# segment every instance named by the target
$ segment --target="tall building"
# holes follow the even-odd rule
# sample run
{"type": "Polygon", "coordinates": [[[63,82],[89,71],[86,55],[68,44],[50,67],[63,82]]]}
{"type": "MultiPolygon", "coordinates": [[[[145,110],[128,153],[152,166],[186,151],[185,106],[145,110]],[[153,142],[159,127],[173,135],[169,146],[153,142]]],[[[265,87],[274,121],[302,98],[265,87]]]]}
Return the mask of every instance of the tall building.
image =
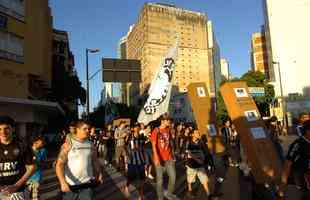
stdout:
{"type": "Polygon", "coordinates": [[[229,80],[230,78],[229,66],[229,62],[226,60],[228,59],[222,58],[220,62],[221,62],[221,74],[225,79],[229,80]]]}
{"type": "Polygon", "coordinates": [[[71,93],[74,89],[78,91],[80,86],[78,85],[79,80],[77,76],[76,71],[74,67],[74,54],[70,51],[69,38],[68,33],[65,31],[53,29],[53,63],[52,84],[52,88],[55,101],[59,102],[66,112],[66,114],[70,115],[75,118],[79,117],[78,116],[78,98],[73,96],[75,95],[71,93]],[[72,84],[75,82],[77,84],[72,84]]]}
{"type": "Polygon", "coordinates": [[[0,115],[9,115],[15,119],[17,123],[17,133],[24,137],[32,133],[41,131],[47,123],[49,117],[62,113],[63,111],[58,104],[49,101],[52,76],[52,41],[53,35],[51,11],[48,5],[48,0],[2,0],[0,3],[0,94],[0,115]]]}
{"type": "Polygon", "coordinates": [[[140,94],[146,93],[153,79],[164,56],[170,47],[176,43],[177,38],[179,38],[178,56],[173,81],[173,85],[177,87],[180,92],[186,92],[187,85],[192,82],[205,82],[209,90],[209,92],[213,90],[214,83],[212,78],[210,60],[210,51],[208,37],[208,23],[207,16],[204,14],[178,8],[173,5],[150,3],[145,3],[140,13],[136,23],[127,37],[127,59],[137,59],[141,61],[142,80],[140,88],[141,88],[140,94]]]}
{"type": "MultiPolygon", "coordinates": [[[[306,22],[310,20],[310,0],[264,0],[264,10],[267,46],[268,55],[269,55],[268,61],[270,78],[275,87],[276,96],[281,98],[281,90],[283,91],[283,95],[288,101],[290,96],[301,96],[305,99],[310,99],[310,87],[309,70],[310,34],[310,27],[306,25],[306,22]]],[[[296,105],[287,104],[287,110],[294,113],[297,109],[296,105]]],[[[306,112],[306,109],[310,110],[310,107],[308,103],[303,103],[303,106],[299,106],[301,111],[306,112]]]]}
{"type": "Polygon", "coordinates": [[[258,71],[263,73],[266,77],[266,79],[269,79],[268,59],[268,53],[266,43],[265,32],[263,28],[261,32],[257,32],[253,34],[252,33],[251,44],[251,66],[253,71],[258,71]]]}
{"type": "Polygon", "coordinates": [[[310,80],[307,73],[309,70],[309,59],[308,53],[310,50],[310,27],[301,22],[304,21],[310,20],[310,0],[300,0],[296,1],[292,0],[264,0],[265,10],[265,25],[267,28],[266,32],[269,44],[269,51],[271,55],[269,62],[271,79],[276,83],[276,94],[280,97],[280,87],[279,74],[281,74],[283,92],[285,97],[293,93],[299,93],[308,96],[310,95],[307,91],[310,86],[310,80]],[[286,14],[290,12],[290,15],[286,14]]]}
{"type": "MultiPolygon", "coordinates": [[[[140,92],[139,83],[133,82],[129,82],[127,83],[121,83],[121,102],[127,104],[127,106],[136,105],[138,104],[139,98],[134,98],[138,96],[140,92]]],[[[127,34],[125,35],[127,36],[122,37],[119,43],[119,58],[122,59],[128,59],[127,52],[127,38],[129,34],[130,34],[134,26],[135,25],[131,25],[127,34]]]]}
{"type": "Polygon", "coordinates": [[[210,87],[209,85],[210,92],[209,90],[210,94],[211,97],[215,97],[217,92],[219,91],[220,84],[222,79],[221,74],[221,69],[220,48],[216,39],[212,22],[210,20],[207,22],[208,34],[208,40],[209,56],[209,60],[210,68],[209,66],[210,80],[210,87]]]}

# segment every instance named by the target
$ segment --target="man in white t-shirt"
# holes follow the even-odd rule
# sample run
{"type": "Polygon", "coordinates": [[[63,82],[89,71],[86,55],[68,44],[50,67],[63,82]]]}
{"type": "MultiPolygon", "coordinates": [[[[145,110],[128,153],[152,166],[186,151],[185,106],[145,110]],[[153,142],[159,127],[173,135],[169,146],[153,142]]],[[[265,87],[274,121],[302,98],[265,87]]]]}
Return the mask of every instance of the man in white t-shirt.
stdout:
{"type": "Polygon", "coordinates": [[[76,133],[66,139],[65,143],[62,145],[61,150],[58,156],[56,164],[56,174],[60,183],[61,189],[63,193],[63,200],[93,200],[94,198],[93,189],[98,183],[102,183],[103,181],[102,173],[98,158],[96,149],[93,143],[89,139],[90,127],[87,122],[83,121],[78,121],[76,124],[76,133]]]}

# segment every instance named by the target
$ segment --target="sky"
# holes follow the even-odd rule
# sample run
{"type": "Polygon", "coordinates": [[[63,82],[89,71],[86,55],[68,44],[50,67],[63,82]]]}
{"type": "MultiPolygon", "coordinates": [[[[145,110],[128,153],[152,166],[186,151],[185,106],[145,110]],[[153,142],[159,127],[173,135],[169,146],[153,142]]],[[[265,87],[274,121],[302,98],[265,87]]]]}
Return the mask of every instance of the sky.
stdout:
{"type": "MultiPolygon", "coordinates": [[[[260,30],[260,26],[263,25],[263,19],[262,0],[159,0],[155,1],[131,0],[50,0],[50,6],[52,10],[54,28],[62,30],[68,31],[70,40],[70,48],[75,57],[75,65],[78,75],[86,89],[86,61],[85,48],[92,48],[101,49],[98,53],[89,55],[89,60],[90,76],[101,68],[101,61],[102,57],[109,58],[117,58],[117,53],[118,43],[121,37],[125,36],[128,31],[130,25],[134,24],[142,7],[145,2],[155,2],[175,4],[176,6],[184,9],[206,13],[209,19],[213,24],[215,35],[220,47],[221,58],[225,58],[229,61],[231,74],[238,77],[250,69],[251,34],[260,30]]],[[[90,81],[90,107],[92,108],[97,105],[103,85],[101,72],[90,81]]]]}

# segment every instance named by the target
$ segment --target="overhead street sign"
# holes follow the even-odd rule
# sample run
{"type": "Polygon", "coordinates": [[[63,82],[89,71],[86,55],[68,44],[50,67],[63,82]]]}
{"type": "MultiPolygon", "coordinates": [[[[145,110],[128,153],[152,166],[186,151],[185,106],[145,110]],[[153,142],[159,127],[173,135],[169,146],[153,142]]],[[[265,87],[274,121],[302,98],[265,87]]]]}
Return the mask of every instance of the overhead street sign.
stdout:
{"type": "Polygon", "coordinates": [[[119,82],[123,83],[132,82],[141,82],[141,64],[140,60],[126,59],[120,59],[104,58],[102,59],[103,75],[103,81],[106,82],[119,82]]]}
{"type": "Polygon", "coordinates": [[[253,97],[256,97],[265,96],[265,88],[263,87],[248,87],[250,95],[253,97]]]}

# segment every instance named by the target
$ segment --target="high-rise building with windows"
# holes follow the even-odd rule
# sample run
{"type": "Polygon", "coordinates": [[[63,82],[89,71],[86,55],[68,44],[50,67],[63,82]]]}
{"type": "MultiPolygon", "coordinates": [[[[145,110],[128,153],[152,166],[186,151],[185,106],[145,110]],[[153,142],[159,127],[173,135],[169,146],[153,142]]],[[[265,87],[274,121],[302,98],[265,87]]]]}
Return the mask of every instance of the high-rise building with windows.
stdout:
{"type": "Polygon", "coordinates": [[[215,91],[215,83],[214,71],[211,57],[216,57],[216,51],[210,51],[209,37],[213,37],[213,32],[208,31],[208,20],[206,14],[191,11],[179,8],[173,5],[150,3],[145,3],[134,26],[127,36],[127,58],[141,60],[142,81],[140,86],[141,90],[140,94],[145,93],[150,85],[167,50],[175,44],[179,38],[178,56],[173,81],[174,86],[181,92],[186,92],[186,88],[190,82],[205,82],[210,93],[214,95],[215,91]]]}
{"type": "Polygon", "coordinates": [[[78,98],[75,94],[82,90],[82,88],[74,66],[74,56],[70,49],[69,35],[68,35],[67,31],[60,30],[54,29],[53,32],[53,53],[52,88],[53,95],[54,99],[61,103],[62,106],[68,115],[76,118],[78,117],[78,98]]]}
{"type": "Polygon", "coordinates": [[[268,57],[268,53],[266,44],[266,40],[264,28],[263,27],[261,32],[257,32],[252,34],[251,45],[251,66],[253,71],[258,71],[263,73],[264,74],[265,74],[266,79],[269,79],[268,57]]]}
{"type": "Polygon", "coordinates": [[[49,98],[52,78],[52,44],[53,34],[51,10],[48,5],[48,0],[1,0],[0,3],[0,115],[9,115],[15,119],[17,123],[16,127],[17,131],[22,137],[26,137],[30,134],[35,132],[39,133],[47,123],[48,118],[64,112],[57,103],[50,102],[49,98]]]}

